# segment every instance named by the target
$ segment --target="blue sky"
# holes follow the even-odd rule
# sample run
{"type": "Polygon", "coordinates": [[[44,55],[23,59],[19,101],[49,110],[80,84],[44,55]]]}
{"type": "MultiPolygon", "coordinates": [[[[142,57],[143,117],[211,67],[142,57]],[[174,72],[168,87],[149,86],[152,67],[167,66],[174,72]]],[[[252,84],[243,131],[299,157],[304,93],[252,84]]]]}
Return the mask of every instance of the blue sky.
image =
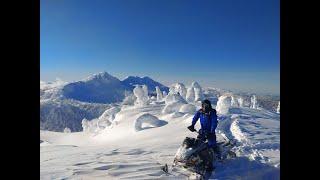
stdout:
{"type": "Polygon", "coordinates": [[[182,82],[188,84],[197,80],[201,85],[236,90],[279,94],[280,88],[280,12],[278,0],[232,0],[191,0],[70,0],[41,0],[40,31],[40,64],[41,80],[52,81],[57,77],[67,81],[81,80],[91,74],[106,71],[121,79],[129,75],[148,76],[167,85],[176,82],[182,82]]]}

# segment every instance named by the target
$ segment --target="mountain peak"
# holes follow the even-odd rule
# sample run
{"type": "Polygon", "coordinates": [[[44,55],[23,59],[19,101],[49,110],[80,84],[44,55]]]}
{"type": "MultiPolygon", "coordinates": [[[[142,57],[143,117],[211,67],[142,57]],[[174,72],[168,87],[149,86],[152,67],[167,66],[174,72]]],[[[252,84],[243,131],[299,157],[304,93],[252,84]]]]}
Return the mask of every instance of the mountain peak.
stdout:
{"type": "Polygon", "coordinates": [[[108,73],[109,72],[104,71],[96,74],[94,74],[92,75],[87,78],[86,81],[95,80],[109,80],[118,79],[116,78],[108,73]]]}

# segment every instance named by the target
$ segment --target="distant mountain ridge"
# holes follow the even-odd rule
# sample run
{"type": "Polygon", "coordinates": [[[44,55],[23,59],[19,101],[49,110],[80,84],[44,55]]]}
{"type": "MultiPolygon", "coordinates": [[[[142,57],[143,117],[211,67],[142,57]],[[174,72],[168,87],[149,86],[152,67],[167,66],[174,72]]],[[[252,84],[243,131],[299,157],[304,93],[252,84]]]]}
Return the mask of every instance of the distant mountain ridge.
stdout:
{"type": "Polygon", "coordinates": [[[110,103],[121,102],[124,98],[126,94],[131,93],[136,85],[146,85],[150,94],[155,93],[155,87],[159,86],[160,90],[168,92],[169,88],[158,82],[148,77],[129,76],[122,81],[106,72],[100,72],[102,73],[95,74],[83,80],[69,83],[61,83],[55,90],[55,86],[50,84],[46,85],[42,80],[40,83],[42,88],[40,88],[40,97],[62,97],[68,99],[72,99],[84,102],[95,103],[110,103]],[[42,87],[52,87],[50,91],[42,87]]]}
{"type": "Polygon", "coordinates": [[[154,80],[147,76],[142,77],[134,76],[129,76],[123,80],[122,83],[133,90],[135,84],[136,85],[146,85],[148,87],[148,91],[151,92],[155,92],[156,85],[157,86],[159,87],[161,91],[165,91],[168,92],[169,90],[170,89],[166,86],[154,80]]]}

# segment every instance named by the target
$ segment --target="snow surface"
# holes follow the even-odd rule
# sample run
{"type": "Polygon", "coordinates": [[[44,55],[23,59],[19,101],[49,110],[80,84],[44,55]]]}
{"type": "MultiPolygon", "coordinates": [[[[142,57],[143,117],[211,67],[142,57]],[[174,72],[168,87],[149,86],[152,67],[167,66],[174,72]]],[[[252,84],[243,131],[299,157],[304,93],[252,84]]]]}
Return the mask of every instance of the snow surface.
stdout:
{"type": "MultiPolygon", "coordinates": [[[[165,164],[172,165],[174,156],[185,137],[196,137],[195,133],[188,131],[186,127],[191,124],[193,113],[187,113],[182,110],[195,110],[192,106],[199,107],[199,103],[181,103],[180,98],[169,97],[167,102],[151,103],[145,106],[127,105],[121,105],[120,110],[115,113],[111,124],[97,133],[85,132],[77,132],[65,133],[40,130],[40,179],[47,179],[187,179],[182,175],[168,175],[161,171],[161,166],[165,164]],[[173,112],[162,111],[169,105],[177,111],[173,112]],[[136,125],[140,131],[136,131],[136,125]],[[167,123],[158,123],[163,121],[167,123]]],[[[227,113],[219,116],[219,123],[216,131],[219,142],[225,137],[237,142],[234,150],[238,157],[218,165],[210,179],[279,179],[280,165],[280,114],[262,109],[253,109],[246,107],[229,107],[227,113]]],[[[197,123],[195,128],[199,129],[201,125],[197,123]]],[[[228,102],[231,106],[231,97],[228,102]]]]}

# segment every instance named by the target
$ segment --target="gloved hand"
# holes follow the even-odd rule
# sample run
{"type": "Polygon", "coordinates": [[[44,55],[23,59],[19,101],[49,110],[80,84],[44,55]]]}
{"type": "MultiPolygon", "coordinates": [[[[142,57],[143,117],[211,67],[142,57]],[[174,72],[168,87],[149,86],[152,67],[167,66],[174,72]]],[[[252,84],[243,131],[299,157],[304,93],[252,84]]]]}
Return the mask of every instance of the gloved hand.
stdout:
{"type": "Polygon", "coordinates": [[[186,127],[192,132],[195,132],[196,130],[192,124],[191,126],[186,127]]]}

